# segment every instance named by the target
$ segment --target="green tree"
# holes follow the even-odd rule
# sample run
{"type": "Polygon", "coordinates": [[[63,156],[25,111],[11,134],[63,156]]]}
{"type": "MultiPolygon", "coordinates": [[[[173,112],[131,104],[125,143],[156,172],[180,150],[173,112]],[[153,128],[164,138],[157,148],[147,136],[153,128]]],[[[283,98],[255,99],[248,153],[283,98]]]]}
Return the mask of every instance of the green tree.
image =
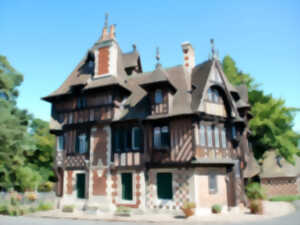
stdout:
{"type": "Polygon", "coordinates": [[[266,95],[259,87],[251,76],[240,71],[237,67],[233,59],[229,56],[225,56],[223,60],[223,69],[229,80],[235,85],[246,84],[248,88],[249,102],[251,106],[251,111],[253,118],[249,123],[250,129],[252,132],[250,138],[249,138],[252,143],[254,153],[257,159],[261,158],[264,152],[271,149],[276,149],[278,153],[290,162],[293,163],[293,156],[300,152],[297,148],[297,142],[300,136],[291,128],[293,127],[294,115],[298,109],[285,106],[285,101],[281,99],[277,99],[270,95],[266,95]]]}

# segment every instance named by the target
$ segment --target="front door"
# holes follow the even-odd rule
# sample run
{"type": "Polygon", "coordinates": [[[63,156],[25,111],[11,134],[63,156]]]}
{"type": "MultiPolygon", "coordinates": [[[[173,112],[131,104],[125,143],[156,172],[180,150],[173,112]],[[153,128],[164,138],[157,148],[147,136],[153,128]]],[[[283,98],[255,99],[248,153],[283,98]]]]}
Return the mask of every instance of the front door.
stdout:
{"type": "Polygon", "coordinates": [[[132,182],[132,173],[123,173],[121,174],[122,190],[122,199],[125,200],[133,200],[132,182]]]}
{"type": "Polygon", "coordinates": [[[77,174],[76,179],[77,177],[76,183],[77,197],[82,199],[85,198],[85,174],[83,173],[79,173],[81,174],[77,174]]]}

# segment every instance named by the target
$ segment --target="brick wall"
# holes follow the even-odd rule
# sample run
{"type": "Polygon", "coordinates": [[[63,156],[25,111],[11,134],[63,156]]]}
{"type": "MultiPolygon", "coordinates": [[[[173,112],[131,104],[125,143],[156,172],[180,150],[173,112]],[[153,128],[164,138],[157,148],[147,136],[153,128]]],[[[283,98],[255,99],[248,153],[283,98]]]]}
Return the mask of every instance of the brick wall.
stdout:
{"type": "Polygon", "coordinates": [[[280,177],[278,178],[262,178],[261,180],[261,184],[266,193],[268,197],[271,197],[281,195],[292,195],[299,194],[299,186],[298,186],[296,177],[280,177]]]}
{"type": "Polygon", "coordinates": [[[97,170],[93,170],[92,175],[93,173],[93,185],[92,189],[93,191],[93,195],[100,195],[105,196],[106,194],[106,178],[107,180],[106,171],[107,173],[106,169],[104,169],[102,174],[98,174],[97,170]]]}
{"type": "Polygon", "coordinates": [[[109,73],[109,47],[104,47],[99,49],[98,62],[98,75],[100,75],[109,73]]]}
{"type": "Polygon", "coordinates": [[[73,171],[67,171],[67,194],[72,194],[73,185],[72,180],[73,171]]]}

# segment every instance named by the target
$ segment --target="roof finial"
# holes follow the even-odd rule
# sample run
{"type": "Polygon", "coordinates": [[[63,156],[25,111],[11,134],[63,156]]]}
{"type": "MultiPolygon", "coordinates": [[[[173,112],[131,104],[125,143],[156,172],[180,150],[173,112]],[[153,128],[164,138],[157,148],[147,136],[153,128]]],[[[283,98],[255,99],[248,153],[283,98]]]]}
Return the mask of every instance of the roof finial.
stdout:
{"type": "Polygon", "coordinates": [[[104,27],[107,28],[108,28],[108,15],[110,14],[106,13],[105,14],[105,20],[104,27]]]}
{"type": "Polygon", "coordinates": [[[214,60],[216,56],[215,51],[214,39],[212,37],[210,40],[211,45],[212,57],[214,60]]]}
{"type": "Polygon", "coordinates": [[[159,47],[157,47],[156,50],[156,59],[157,61],[156,68],[159,67],[161,66],[159,65],[161,65],[159,61],[160,61],[160,54],[159,47]]]}

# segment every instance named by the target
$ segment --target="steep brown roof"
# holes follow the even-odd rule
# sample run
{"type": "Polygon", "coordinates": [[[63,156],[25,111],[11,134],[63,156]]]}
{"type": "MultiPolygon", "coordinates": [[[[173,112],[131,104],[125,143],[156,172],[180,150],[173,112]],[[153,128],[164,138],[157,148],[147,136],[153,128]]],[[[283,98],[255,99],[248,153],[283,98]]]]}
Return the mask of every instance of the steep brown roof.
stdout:
{"type": "Polygon", "coordinates": [[[292,177],[299,176],[300,174],[300,158],[296,156],[295,157],[295,165],[293,165],[288,162],[283,158],[281,158],[277,159],[277,155],[275,151],[268,151],[264,154],[264,158],[262,166],[262,170],[259,177],[263,178],[284,177],[292,177]]]}
{"type": "Polygon", "coordinates": [[[196,66],[195,67],[192,72],[191,78],[191,82],[194,89],[195,88],[192,92],[192,98],[191,107],[193,111],[197,110],[198,107],[200,103],[201,98],[202,98],[206,82],[207,82],[209,75],[210,70],[212,66],[213,62],[212,60],[208,60],[201,64],[196,66]]]}

